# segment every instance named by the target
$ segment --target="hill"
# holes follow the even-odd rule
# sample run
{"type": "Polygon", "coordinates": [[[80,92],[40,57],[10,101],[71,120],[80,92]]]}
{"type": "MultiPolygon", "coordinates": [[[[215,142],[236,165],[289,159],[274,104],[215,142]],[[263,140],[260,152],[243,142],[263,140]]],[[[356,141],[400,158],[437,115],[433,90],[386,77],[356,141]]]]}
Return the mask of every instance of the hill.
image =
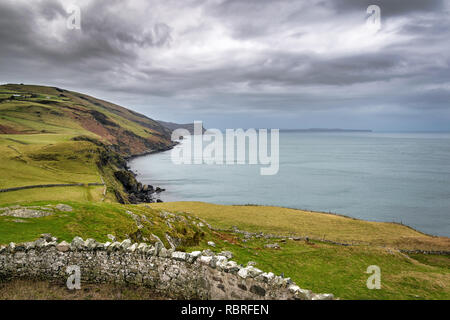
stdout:
{"type": "MultiPolygon", "coordinates": [[[[158,121],[160,124],[171,132],[175,131],[177,129],[185,129],[189,131],[193,136],[194,132],[194,123],[182,124],[173,123],[173,122],[158,121]]],[[[202,126],[202,133],[204,133],[206,131],[202,126]]]]}
{"type": "Polygon", "coordinates": [[[105,197],[110,201],[129,202],[138,202],[140,187],[131,173],[127,171],[126,158],[137,155],[169,149],[174,145],[170,139],[170,132],[156,121],[135,112],[109,102],[79,93],[58,88],[41,86],[9,84],[0,86],[0,152],[2,153],[0,185],[0,189],[23,187],[34,185],[63,184],[82,184],[86,186],[62,187],[58,189],[51,188],[29,189],[6,194],[0,193],[0,203],[5,201],[12,202],[27,199],[33,200],[46,199],[62,199],[99,200],[105,197]],[[104,192],[102,187],[93,184],[104,184],[109,192],[104,192]],[[130,199],[129,190],[137,194],[130,199]]]}
{"type": "Polygon", "coordinates": [[[86,95],[54,87],[9,84],[0,86],[0,99],[1,105],[0,114],[2,122],[0,132],[4,134],[78,133],[92,136],[112,146],[121,154],[127,156],[163,149],[171,145],[170,138],[170,132],[158,122],[143,115],[109,102],[86,95]]]}

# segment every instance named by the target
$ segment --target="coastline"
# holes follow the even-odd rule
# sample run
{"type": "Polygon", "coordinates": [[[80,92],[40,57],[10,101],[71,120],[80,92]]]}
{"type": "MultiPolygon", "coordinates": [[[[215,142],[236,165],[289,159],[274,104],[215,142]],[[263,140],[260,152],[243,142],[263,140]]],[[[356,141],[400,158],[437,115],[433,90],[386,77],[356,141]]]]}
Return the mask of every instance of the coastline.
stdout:
{"type": "MultiPolygon", "coordinates": [[[[271,207],[275,207],[285,209],[289,209],[313,213],[315,214],[336,216],[349,219],[366,222],[371,222],[393,224],[399,225],[407,228],[424,235],[427,236],[439,238],[448,238],[450,237],[425,232],[418,229],[409,225],[405,224],[401,222],[381,220],[367,219],[352,217],[347,214],[343,213],[330,212],[317,210],[305,209],[298,207],[293,207],[280,205],[268,204],[228,204],[228,206],[240,206],[271,207]]],[[[126,158],[127,162],[128,169],[127,170],[136,177],[136,173],[132,171],[130,167],[128,166],[128,162],[134,159],[144,156],[168,151],[172,149],[181,142],[176,141],[172,146],[165,149],[153,150],[140,154],[136,154],[126,158]]],[[[182,202],[189,201],[191,200],[181,200],[175,202],[182,202]]],[[[147,203],[153,203],[157,201],[152,202],[141,202],[142,204],[147,203]]],[[[450,252],[446,250],[444,254],[449,254],[450,252]]],[[[142,182],[136,179],[138,183],[142,184],[142,182]]],[[[431,250],[429,253],[427,254],[432,254],[431,250]]],[[[212,202],[212,204],[218,204],[216,203],[212,202]]],[[[167,189],[161,189],[165,191],[167,189]]],[[[163,202],[162,200],[157,202],[163,202]]]]}
{"type": "MultiPolygon", "coordinates": [[[[115,177],[123,186],[129,202],[133,204],[148,203],[163,202],[159,197],[155,197],[155,194],[159,194],[167,190],[159,187],[155,187],[152,185],[145,185],[136,179],[137,174],[131,170],[129,163],[131,160],[148,155],[168,151],[174,148],[179,142],[172,142],[172,144],[167,146],[161,147],[157,149],[153,149],[137,154],[133,154],[129,156],[123,157],[125,164],[120,170],[115,172],[115,177]]],[[[121,203],[124,202],[122,198],[117,200],[121,203]]]]}
{"type": "Polygon", "coordinates": [[[166,146],[167,147],[162,147],[158,149],[151,149],[147,151],[142,152],[144,153],[133,154],[129,156],[124,157],[128,164],[129,161],[134,159],[140,157],[152,154],[154,154],[171,150],[172,149],[177,145],[180,143],[178,142],[173,142],[172,145],[166,146]]]}
{"type": "Polygon", "coordinates": [[[450,204],[448,197],[442,196],[450,190],[445,182],[448,169],[445,159],[446,149],[435,156],[419,152],[425,148],[434,150],[446,145],[448,140],[430,140],[414,135],[390,135],[386,137],[368,137],[364,134],[352,136],[336,136],[311,135],[307,137],[291,134],[283,136],[281,144],[282,160],[286,165],[282,167],[279,174],[272,177],[260,177],[256,171],[256,167],[244,166],[172,166],[169,153],[155,155],[146,159],[139,159],[131,163],[132,169],[139,173],[139,178],[146,182],[155,181],[170,191],[161,195],[163,201],[194,200],[220,204],[252,204],[278,206],[303,210],[320,211],[369,221],[388,222],[407,226],[428,235],[450,237],[448,226],[448,214],[446,208],[450,204]],[[432,167],[420,166],[426,161],[431,161],[432,167]],[[335,142],[346,146],[342,151],[334,144],[335,142]],[[402,150],[402,153],[393,153],[394,150],[402,150]],[[351,151],[357,154],[345,153],[351,151]]]}

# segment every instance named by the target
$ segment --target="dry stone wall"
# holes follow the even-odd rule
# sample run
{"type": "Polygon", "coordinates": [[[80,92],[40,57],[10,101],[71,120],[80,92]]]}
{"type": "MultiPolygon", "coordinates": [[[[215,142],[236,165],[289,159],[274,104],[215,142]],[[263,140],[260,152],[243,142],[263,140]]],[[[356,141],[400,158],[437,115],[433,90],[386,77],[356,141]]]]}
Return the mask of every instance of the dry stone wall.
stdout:
{"type": "Polygon", "coordinates": [[[67,268],[71,266],[79,266],[81,273],[81,283],[111,283],[144,286],[168,298],[183,299],[286,299],[322,300],[334,298],[332,294],[315,294],[308,290],[301,289],[289,279],[262,271],[252,266],[244,267],[222,255],[215,255],[209,250],[186,253],[166,249],[160,241],[153,245],[133,243],[129,240],[118,242],[99,243],[92,239],[84,240],[76,236],[71,243],[63,242],[58,243],[56,238],[46,235],[33,242],[18,244],[11,243],[7,246],[0,247],[0,282],[20,278],[47,280],[65,283],[68,277],[67,268]]]}

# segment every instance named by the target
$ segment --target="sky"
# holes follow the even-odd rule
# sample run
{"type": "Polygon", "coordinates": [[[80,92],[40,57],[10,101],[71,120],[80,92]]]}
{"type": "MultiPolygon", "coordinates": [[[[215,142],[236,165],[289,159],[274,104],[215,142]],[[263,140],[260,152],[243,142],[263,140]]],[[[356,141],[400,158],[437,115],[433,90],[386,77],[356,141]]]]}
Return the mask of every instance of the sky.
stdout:
{"type": "Polygon", "coordinates": [[[272,0],[160,0],[0,0],[0,83],[23,83],[55,86],[92,95],[140,112],[154,119],[184,123],[201,120],[207,128],[330,128],[371,129],[377,131],[450,131],[450,1],[442,0],[332,0],[272,0]],[[377,5],[380,9],[380,28],[369,27],[367,21],[373,22],[376,17],[367,12],[368,5],[377,5]],[[67,27],[76,22],[70,4],[80,8],[80,29],[67,27]]]}

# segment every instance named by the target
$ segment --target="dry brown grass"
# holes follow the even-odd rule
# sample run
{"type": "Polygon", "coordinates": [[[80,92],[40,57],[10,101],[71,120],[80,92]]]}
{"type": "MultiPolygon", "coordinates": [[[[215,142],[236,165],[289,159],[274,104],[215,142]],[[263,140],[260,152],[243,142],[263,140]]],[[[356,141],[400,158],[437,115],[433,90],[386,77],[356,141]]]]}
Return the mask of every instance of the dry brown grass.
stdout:
{"type": "Polygon", "coordinates": [[[10,282],[0,283],[0,300],[161,300],[166,298],[158,294],[147,288],[141,287],[119,286],[108,284],[82,284],[81,290],[69,290],[64,285],[43,281],[21,280],[15,280],[10,282]]]}
{"type": "Polygon", "coordinates": [[[152,208],[192,213],[194,215],[205,219],[216,227],[223,228],[229,228],[236,226],[243,230],[287,235],[308,236],[312,238],[329,240],[346,243],[365,244],[391,247],[399,249],[418,250],[433,250],[450,251],[450,238],[430,236],[403,225],[393,223],[375,222],[354,219],[338,215],[267,206],[232,206],[220,205],[198,202],[169,202],[151,204],[152,208]]]}

